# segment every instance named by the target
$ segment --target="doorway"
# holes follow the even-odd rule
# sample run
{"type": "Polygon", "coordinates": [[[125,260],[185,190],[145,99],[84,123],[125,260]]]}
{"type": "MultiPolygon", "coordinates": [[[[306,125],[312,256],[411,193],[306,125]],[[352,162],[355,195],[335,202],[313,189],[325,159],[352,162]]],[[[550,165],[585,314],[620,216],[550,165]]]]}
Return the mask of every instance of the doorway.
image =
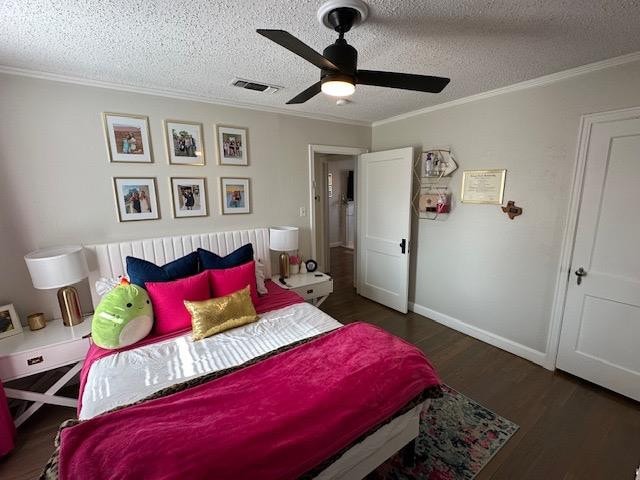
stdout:
{"type": "Polygon", "coordinates": [[[329,178],[333,184],[333,176],[329,177],[329,165],[332,155],[357,157],[353,172],[354,193],[352,210],[353,234],[353,283],[357,293],[406,314],[408,305],[409,261],[409,251],[413,155],[413,147],[369,153],[362,148],[309,145],[309,154],[311,252],[323,272],[331,269],[329,239],[328,214],[329,178]]]}
{"type": "Polygon", "coordinates": [[[348,265],[341,265],[341,270],[349,269],[355,278],[356,221],[357,211],[356,189],[357,161],[358,155],[368,150],[360,148],[311,145],[309,154],[310,158],[310,177],[311,205],[310,212],[312,257],[317,260],[319,270],[328,273],[332,271],[332,249],[336,258],[344,259],[348,265]]]}
{"type": "Polygon", "coordinates": [[[316,223],[318,242],[317,241],[319,262],[325,272],[330,273],[332,262],[332,252],[341,249],[353,252],[355,244],[355,191],[353,182],[356,165],[356,157],[352,155],[326,154],[316,154],[316,181],[317,189],[316,196],[317,214],[316,223]]]}

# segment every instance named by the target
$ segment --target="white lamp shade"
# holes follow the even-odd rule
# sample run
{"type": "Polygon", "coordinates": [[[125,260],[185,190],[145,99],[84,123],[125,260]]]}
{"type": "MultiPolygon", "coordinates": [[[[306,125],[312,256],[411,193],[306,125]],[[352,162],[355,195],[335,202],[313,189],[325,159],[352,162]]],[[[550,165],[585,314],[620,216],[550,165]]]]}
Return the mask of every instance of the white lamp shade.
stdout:
{"type": "Polygon", "coordinates": [[[79,282],[88,276],[88,269],[82,246],[63,246],[37,250],[24,256],[32,280],[33,286],[37,289],[54,289],[69,286],[79,282]]]}
{"type": "Polygon", "coordinates": [[[283,252],[297,250],[298,248],[298,234],[299,230],[298,227],[282,226],[278,227],[270,227],[270,250],[279,251],[283,252]]]}

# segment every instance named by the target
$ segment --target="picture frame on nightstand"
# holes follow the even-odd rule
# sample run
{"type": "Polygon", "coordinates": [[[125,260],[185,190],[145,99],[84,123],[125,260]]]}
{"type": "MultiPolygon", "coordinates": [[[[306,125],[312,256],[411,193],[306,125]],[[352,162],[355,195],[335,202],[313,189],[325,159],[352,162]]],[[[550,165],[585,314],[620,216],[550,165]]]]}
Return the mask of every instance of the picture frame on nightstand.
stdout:
{"type": "Polygon", "coordinates": [[[20,320],[13,304],[9,304],[4,306],[0,307],[0,339],[22,333],[23,329],[20,320]]]}

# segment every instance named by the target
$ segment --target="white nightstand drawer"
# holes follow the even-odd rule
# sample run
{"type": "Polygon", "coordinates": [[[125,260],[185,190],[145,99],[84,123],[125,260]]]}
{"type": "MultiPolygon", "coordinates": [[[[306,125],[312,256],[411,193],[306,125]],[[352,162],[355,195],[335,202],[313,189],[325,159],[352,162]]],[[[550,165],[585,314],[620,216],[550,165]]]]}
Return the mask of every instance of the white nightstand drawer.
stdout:
{"type": "Polygon", "coordinates": [[[41,350],[35,350],[30,352],[22,353],[2,358],[0,362],[0,378],[4,381],[19,378],[46,371],[83,360],[89,348],[89,339],[83,339],[79,341],[68,342],[46,347],[41,350]]]}
{"type": "Polygon", "coordinates": [[[333,292],[333,280],[323,282],[295,288],[291,289],[307,300],[309,300],[329,295],[333,292]]]}

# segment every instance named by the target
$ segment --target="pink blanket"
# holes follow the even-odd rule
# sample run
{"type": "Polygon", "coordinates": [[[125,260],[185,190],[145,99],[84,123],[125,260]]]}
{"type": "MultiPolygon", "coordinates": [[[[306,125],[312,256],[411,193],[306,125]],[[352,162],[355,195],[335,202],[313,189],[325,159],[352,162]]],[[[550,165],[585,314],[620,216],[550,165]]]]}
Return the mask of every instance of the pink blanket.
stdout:
{"type": "MultiPolygon", "coordinates": [[[[142,340],[128,347],[117,350],[111,350],[103,349],[92,343],[86,356],[84,362],[80,375],[80,392],[78,400],[77,412],[80,413],[82,405],[82,397],[88,374],[92,364],[99,359],[118,352],[130,350],[145,345],[157,342],[182,335],[191,329],[182,330],[163,335],[154,335],[153,333],[142,340]]],[[[304,302],[303,298],[296,293],[289,290],[283,289],[270,280],[266,280],[265,285],[269,293],[259,297],[258,302],[255,307],[258,314],[264,313],[298,303],[304,302]]]]}
{"type": "Polygon", "coordinates": [[[59,479],[126,479],[152,478],[156,479],[199,478],[269,480],[293,479],[311,470],[387,420],[418,396],[440,383],[436,373],[421,351],[403,340],[369,324],[354,323],[220,378],[184,391],[102,415],[62,430],[59,463],[59,479]]]}
{"type": "Polygon", "coordinates": [[[2,382],[0,382],[0,457],[4,456],[12,450],[14,446],[15,432],[14,423],[9,410],[6,397],[2,386],[2,382]]]}

